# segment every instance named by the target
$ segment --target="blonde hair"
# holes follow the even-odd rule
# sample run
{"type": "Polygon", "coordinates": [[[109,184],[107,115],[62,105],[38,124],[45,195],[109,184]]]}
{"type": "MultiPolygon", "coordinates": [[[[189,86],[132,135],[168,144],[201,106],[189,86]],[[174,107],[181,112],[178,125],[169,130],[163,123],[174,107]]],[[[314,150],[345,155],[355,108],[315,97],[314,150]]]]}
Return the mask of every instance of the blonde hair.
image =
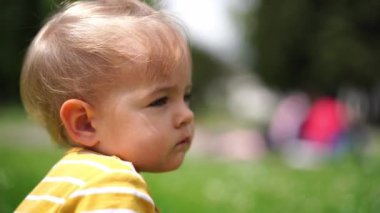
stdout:
{"type": "Polygon", "coordinates": [[[190,69],[191,65],[190,56],[185,37],[179,25],[169,16],[157,11],[137,0],[94,0],[92,1],[78,1],[65,6],[48,20],[33,40],[26,55],[21,76],[21,98],[28,113],[39,121],[49,132],[53,140],[62,145],[70,145],[70,140],[66,135],[59,114],[61,105],[67,100],[73,98],[84,100],[90,103],[95,100],[101,100],[107,94],[101,92],[113,87],[116,80],[120,78],[120,74],[127,72],[134,76],[138,72],[143,72],[149,79],[156,79],[183,66],[190,69]]]}

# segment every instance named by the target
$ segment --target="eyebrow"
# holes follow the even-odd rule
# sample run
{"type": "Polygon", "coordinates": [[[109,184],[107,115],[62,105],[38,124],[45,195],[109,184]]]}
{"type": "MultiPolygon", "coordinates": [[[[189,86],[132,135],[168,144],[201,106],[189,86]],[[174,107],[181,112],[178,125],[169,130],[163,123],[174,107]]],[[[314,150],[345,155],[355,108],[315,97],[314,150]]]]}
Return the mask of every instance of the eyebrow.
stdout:
{"type": "MultiPolygon", "coordinates": [[[[164,85],[160,85],[149,90],[148,94],[150,94],[162,92],[169,90],[170,90],[176,87],[175,85],[171,84],[162,84],[164,85]]],[[[191,90],[192,86],[192,84],[188,84],[185,88],[185,91],[191,90]]]]}

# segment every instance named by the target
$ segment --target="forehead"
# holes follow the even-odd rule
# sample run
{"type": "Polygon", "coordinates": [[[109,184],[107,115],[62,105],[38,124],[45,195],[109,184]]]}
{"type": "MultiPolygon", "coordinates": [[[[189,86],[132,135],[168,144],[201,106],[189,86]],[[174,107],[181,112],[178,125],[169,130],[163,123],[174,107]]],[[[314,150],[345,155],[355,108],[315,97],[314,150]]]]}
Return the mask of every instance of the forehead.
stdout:
{"type": "Polygon", "coordinates": [[[127,27],[133,27],[133,30],[122,30],[127,33],[115,43],[111,45],[111,48],[116,48],[119,55],[115,64],[118,75],[116,77],[124,80],[123,82],[133,88],[141,84],[147,84],[165,82],[176,81],[178,76],[186,76],[191,82],[191,71],[192,67],[191,56],[185,35],[177,28],[171,24],[161,20],[152,19],[141,24],[134,24],[127,27]]]}
{"type": "Polygon", "coordinates": [[[166,83],[174,83],[178,81],[182,81],[182,83],[191,84],[192,66],[191,57],[187,46],[183,45],[178,45],[177,47],[173,47],[167,50],[163,51],[155,50],[155,47],[151,48],[151,53],[150,51],[147,58],[146,56],[139,58],[141,59],[136,58],[132,61],[127,61],[120,69],[120,78],[126,80],[125,83],[130,86],[135,87],[139,85],[159,84],[166,83]]]}
{"type": "Polygon", "coordinates": [[[139,88],[149,88],[152,90],[158,90],[163,88],[176,87],[174,86],[187,87],[192,84],[192,71],[190,67],[179,67],[173,70],[161,72],[160,70],[157,70],[158,74],[156,72],[153,77],[152,75],[146,72],[138,72],[133,75],[125,74],[127,77],[124,86],[132,90],[139,88]]]}
{"type": "Polygon", "coordinates": [[[121,97],[134,97],[133,100],[138,100],[141,98],[146,97],[163,92],[177,93],[181,93],[188,92],[192,87],[192,78],[191,80],[192,70],[190,69],[179,69],[165,74],[153,79],[151,78],[147,78],[147,76],[142,74],[131,75],[124,73],[125,77],[121,76],[121,78],[114,81],[112,85],[102,92],[103,99],[99,102],[97,102],[97,106],[100,110],[104,109],[108,110],[108,103],[115,103],[112,101],[116,101],[125,100],[121,97]]]}

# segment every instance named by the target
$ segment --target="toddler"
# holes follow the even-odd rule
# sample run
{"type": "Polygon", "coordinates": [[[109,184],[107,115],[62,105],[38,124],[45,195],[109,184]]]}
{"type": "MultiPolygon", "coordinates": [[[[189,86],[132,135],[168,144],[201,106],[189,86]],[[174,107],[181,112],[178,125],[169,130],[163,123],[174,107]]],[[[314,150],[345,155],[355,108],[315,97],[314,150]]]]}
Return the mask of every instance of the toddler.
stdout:
{"type": "Polygon", "coordinates": [[[186,152],[190,146],[193,135],[193,114],[189,107],[191,88],[191,58],[186,39],[179,27],[170,17],[137,0],[93,0],[91,1],[79,1],[67,5],[50,18],[33,40],[27,52],[21,76],[21,94],[24,105],[29,114],[37,119],[47,129],[54,141],[70,148],[65,155],[22,202],[15,212],[85,212],[90,213],[121,212],[126,213],[158,211],[148,192],[147,185],[139,172],[163,172],[177,169],[182,163],[186,152]]]}

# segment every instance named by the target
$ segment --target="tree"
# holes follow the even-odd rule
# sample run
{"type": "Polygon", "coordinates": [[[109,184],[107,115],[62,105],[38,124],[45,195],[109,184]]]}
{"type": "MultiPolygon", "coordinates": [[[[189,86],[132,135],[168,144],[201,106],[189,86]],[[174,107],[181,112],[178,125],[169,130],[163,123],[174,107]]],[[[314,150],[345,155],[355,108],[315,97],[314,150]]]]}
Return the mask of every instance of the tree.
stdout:
{"type": "Polygon", "coordinates": [[[250,46],[254,50],[252,68],[269,86],[285,91],[299,89],[318,94],[334,94],[340,87],[354,87],[369,91],[379,82],[380,74],[378,70],[380,66],[380,12],[380,1],[374,0],[361,1],[343,0],[334,1],[322,0],[291,0],[287,1],[275,0],[261,0],[257,9],[252,8],[246,18],[247,30],[247,36],[250,46]]]}
{"type": "MultiPolygon", "coordinates": [[[[217,59],[205,51],[201,49],[196,46],[191,46],[191,50],[193,63],[193,84],[192,95],[194,96],[194,100],[192,102],[192,108],[197,112],[201,111],[203,107],[207,106],[207,90],[218,85],[217,83],[223,80],[227,75],[228,71],[225,67],[225,64],[221,61],[217,59]]],[[[224,93],[220,89],[220,94],[224,93]]]]}
{"type": "Polygon", "coordinates": [[[2,2],[2,6],[0,9],[0,24],[1,28],[0,39],[0,77],[1,81],[0,86],[0,102],[9,101],[17,101],[19,98],[18,90],[19,80],[19,76],[22,62],[26,49],[34,35],[36,33],[43,16],[40,12],[40,0],[15,0],[13,1],[6,1],[2,2]]]}

